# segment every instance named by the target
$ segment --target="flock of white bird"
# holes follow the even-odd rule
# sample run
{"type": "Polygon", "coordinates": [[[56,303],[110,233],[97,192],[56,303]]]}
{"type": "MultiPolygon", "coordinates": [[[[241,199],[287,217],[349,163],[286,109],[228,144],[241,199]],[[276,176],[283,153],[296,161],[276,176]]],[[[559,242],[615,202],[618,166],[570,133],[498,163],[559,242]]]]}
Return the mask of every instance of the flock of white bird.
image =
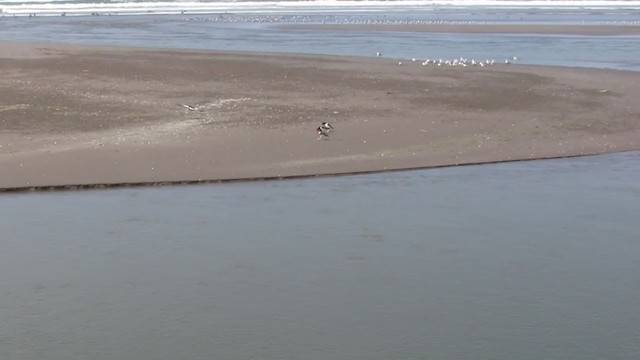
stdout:
{"type": "MultiPolygon", "coordinates": [[[[417,19],[409,19],[396,16],[378,15],[374,14],[360,15],[323,15],[319,14],[313,15],[282,15],[268,14],[264,15],[256,14],[244,14],[221,13],[209,16],[200,16],[196,14],[193,16],[183,18],[183,21],[214,22],[223,23],[269,23],[292,24],[355,25],[464,25],[488,24],[488,21],[464,20],[417,19]]],[[[181,15],[189,15],[187,11],[181,11],[181,15]]]]}
{"type": "MultiPolygon", "coordinates": [[[[479,60],[464,58],[466,57],[461,57],[453,59],[433,59],[419,60],[415,58],[411,58],[411,62],[420,62],[422,66],[434,65],[435,66],[458,66],[462,67],[473,66],[483,67],[488,66],[492,66],[496,64],[496,60],[494,59],[479,60]]],[[[514,61],[518,60],[518,56],[514,56],[510,59],[505,59],[503,64],[510,64],[514,61]]],[[[383,54],[377,51],[376,56],[380,57],[383,54]]],[[[403,65],[403,61],[399,61],[398,65],[403,65]]]]}

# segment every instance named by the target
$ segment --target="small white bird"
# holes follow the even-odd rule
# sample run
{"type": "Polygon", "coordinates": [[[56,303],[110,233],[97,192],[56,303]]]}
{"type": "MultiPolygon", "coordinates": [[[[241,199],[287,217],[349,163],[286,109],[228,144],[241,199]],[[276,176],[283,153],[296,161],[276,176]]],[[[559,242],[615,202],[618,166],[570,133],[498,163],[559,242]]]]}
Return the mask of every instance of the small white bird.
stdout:
{"type": "Polygon", "coordinates": [[[379,57],[383,54],[381,52],[377,52],[376,55],[377,56],[379,57]]]}
{"type": "Polygon", "coordinates": [[[178,104],[181,106],[191,111],[198,111],[200,110],[196,107],[186,104],[178,104]]]}

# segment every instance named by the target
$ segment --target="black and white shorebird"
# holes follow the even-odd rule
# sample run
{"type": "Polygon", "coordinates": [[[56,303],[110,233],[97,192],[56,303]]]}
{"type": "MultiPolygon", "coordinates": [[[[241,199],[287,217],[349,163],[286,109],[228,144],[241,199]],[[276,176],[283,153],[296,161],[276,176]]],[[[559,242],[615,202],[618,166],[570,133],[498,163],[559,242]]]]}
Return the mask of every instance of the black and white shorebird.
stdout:
{"type": "Polygon", "coordinates": [[[334,129],[334,128],[330,123],[326,122],[322,122],[321,126],[320,127],[328,132],[334,129]]]}
{"type": "Polygon", "coordinates": [[[320,126],[315,130],[317,131],[319,135],[318,140],[323,139],[328,139],[329,135],[329,130],[325,129],[321,126],[320,126]]]}

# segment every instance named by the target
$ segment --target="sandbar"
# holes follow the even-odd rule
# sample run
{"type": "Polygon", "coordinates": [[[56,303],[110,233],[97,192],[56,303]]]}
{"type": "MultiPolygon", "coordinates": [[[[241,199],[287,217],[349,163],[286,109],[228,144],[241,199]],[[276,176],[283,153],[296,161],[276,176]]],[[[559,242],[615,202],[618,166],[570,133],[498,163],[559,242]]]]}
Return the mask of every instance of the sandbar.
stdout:
{"type": "Polygon", "coordinates": [[[280,178],[340,174],[587,155],[640,149],[640,73],[611,70],[502,64],[482,67],[421,66],[420,62],[376,57],[346,57],[311,55],[67,45],[0,41],[0,191],[71,188],[280,178]],[[336,128],[328,137],[320,138],[315,129],[325,120],[336,128]]]}

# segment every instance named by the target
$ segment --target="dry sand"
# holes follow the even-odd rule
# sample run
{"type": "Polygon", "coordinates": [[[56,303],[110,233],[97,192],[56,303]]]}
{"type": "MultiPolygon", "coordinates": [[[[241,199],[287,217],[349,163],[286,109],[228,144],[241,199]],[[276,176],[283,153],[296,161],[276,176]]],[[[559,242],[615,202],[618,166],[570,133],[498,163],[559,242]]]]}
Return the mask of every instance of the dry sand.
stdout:
{"type": "Polygon", "coordinates": [[[283,177],[374,171],[580,155],[640,149],[640,73],[606,70],[497,64],[490,67],[426,67],[417,62],[369,58],[96,47],[0,42],[0,191],[70,185],[155,183],[283,177]],[[327,140],[319,140],[315,129],[323,120],[333,123],[336,129],[327,140]],[[199,110],[191,111],[178,104],[195,105],[199,110]]]}

